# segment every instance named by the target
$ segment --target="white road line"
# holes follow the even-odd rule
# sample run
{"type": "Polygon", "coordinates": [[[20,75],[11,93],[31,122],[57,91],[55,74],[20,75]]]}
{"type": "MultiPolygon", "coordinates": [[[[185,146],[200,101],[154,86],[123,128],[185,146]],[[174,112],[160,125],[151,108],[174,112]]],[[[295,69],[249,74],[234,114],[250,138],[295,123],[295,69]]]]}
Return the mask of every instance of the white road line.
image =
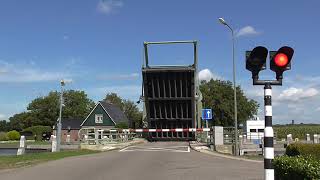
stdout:
{"type": "Polygon", "coordinates": [[[181,146],[165,147],[144,147],[134,146],[131,146],[124,148],[118,151],[121,152],[127,152],[142,151],[147,152],[145,151],[153,152],[157,152],[155,151],[162,152],[160,151],[165,152],[190,152],[190,147],[188,146],[181,146]],[[176,149],[173,148],[186,148],[186,150],[176,149]]]}
{"type": "Polygon", "coordinates": [[[129,146],[124,148],[120,150],[119,151],[119,152],[123,152],[132,147],[136,147],[134,146],[129,146]]]}

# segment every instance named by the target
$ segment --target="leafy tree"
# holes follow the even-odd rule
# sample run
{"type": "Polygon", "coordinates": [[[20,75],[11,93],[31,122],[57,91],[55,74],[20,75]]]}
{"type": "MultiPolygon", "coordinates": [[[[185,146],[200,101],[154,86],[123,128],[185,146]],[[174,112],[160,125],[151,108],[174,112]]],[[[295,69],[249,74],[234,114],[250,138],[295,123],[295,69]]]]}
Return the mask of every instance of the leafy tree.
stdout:
{"type": "Polygon", "coordinates": [[[109,93],[105,96],[104,101],[109,102],[117,106],[122,110],[123,110],[123,101],[121,97],[120,97],[115,93],[109,93]]]}
{"type": "Polygon", "coordinates": [[[108,93],[105,98],[104,101],[110,102],[113,104],[118,106],[122,110],[129,120],[129,127],[132,128],[142,127],[142,113],[134,102],[130,100],[124,99],[123,99],[120,97],[115,93],[108,93]]]}
{"type": "Polygon", "coordinates": [[[9,118],[10,124],[10,129],[13,130],[21,131],[22,129],[26,127],[31,126],[32,122],[30,122],[32,118],[32,114],[29,112],[24,112],[16,114],[15,115],[9,118]]]}
{"type": "Polygon", "coordinates": [[[50,133],[52,132],[52,128],[49,126],[34,126],[24,129],[25,132],[32,132],[33,135],[36,135],[36,140],[38,141],[42,140],[42,135],[45,133],[50,133]]]}
{"type": "MultiPolygon", "coordinates": [[[[233,86],[230,81],[216,80],[211,80],[207,82],[203,80],[200,85],[200,90],[202,94],[203,98],[202,102],[203,104],[203,108],[213,108],[214,121],[211,121],[211,123],[215,123],[215,125],[230,126],[234,126],[234,95],[233,86]]],[[[237,110],[238,120],[238,124],[242,123],[256,114],[259,106],[257,102],[253,100],[248,99],[244,94],[239,85],[236,89],[237,95],[237,104],[238,112],[237,110]]]]}
{"type": "MultiPolygon", "coordinates": [[[[28,112],[23,112],[15,115],[8,120],[10,120],[11,128],[20,131],[28,127],[39,125],[48,126],[52,127],[56,122],[59,116],[60,93],[56,91],[52,91],[46,96],[37,98],[32,101],[27,107],[28,112]]],[[[94,105],[93,101],[87,97],[86,92],[82,91],[69,90],[64,92],[64,105],[62,114],[62,118],[73,118],[78,117],[76,118],[84,119],[88,114],[94,105]]]]}
{"type": "Polygon", "coordinates": [[[126,129],[128,128],[128,123],[126,122],[119,122],[115,127],[115,128],[126,129]]]}
{"type": "Polygon", "coordinates": [[[10,130],[10,123],[8,121],[4,120],[0,121],[0,133],[1,131],[6,132],[10,130]]]}

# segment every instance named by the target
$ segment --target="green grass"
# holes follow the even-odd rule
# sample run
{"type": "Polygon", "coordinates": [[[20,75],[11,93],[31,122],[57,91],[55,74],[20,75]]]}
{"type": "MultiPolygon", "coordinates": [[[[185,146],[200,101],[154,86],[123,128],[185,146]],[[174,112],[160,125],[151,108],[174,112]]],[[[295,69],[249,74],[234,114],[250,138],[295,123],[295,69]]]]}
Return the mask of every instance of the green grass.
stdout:
{"type": "Polygon", "coordinates": [[[64,151],[52,153],[53,152],[35,153],[27,154],[19,156],[13,155],[15,156],[0,156],[0,169],[6,169],[15,168],[33,165],[44,162],[61,159],[67,157],[84,155],[89,154],[98,153],[98,151],[84,150],[77,150],[73,151],[64,151]]]}
{"type": "MultiPolygon", "coordinates": [[[[9,142],[1,143],[0,144],[0,148],[14,148],[18,147],[20,142],[18,141],[7,141],[9,142]]],[[[51,143],[47,141],[37,141],[33,142],[26,142],[26,145],[50,145],[51,143]]]]}
{"type": "Polygon", "coordinates": [[[263,161],[264,159],[265,158],[261,155],[244,155],[243,157],[247,159],[255,160],[259,160],[263,161]]]}

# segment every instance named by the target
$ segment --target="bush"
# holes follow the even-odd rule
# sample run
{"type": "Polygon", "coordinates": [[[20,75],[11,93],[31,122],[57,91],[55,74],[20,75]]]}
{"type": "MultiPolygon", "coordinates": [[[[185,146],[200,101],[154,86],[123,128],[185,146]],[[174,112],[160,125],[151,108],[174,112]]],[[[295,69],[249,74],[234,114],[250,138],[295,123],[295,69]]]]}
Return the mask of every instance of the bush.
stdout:
{"type": "Polygon", "coordinates": [[[8,139],[7,134],[4,132],[0,132],[0,141],[7,141],[8,139]]]}
{"type": "Polygon", "coordinates": [[[294,143],[295,144],[290,144],[286,149],[286,155],[291,156],[299,156],[297,155],[305,156],[309,156],[309,155],[314,157],[315,158],[320,160],[320,144],[310,144],[294,143]]]}
{"type": "Polygon", "coordinates": [[[36,139],[37,141],[41,141],[42,139],[43,134],[51,133],[52,132],[52,128],[49,126],[34,126],[27,128],[22,131],[25,132],[32,132],[33,135],[36,135],[36,139]]]}
{"type": "Polygon", "coordinates": [[[292,157],[288,156],[283,156],[279,157],[276,157],[273,162],[274,167],[275,171],[275,175],[276,179],[283,180],[291,180],[295,179],[300,180],[313,180],[320,179],[320,161],[310,156],[306,157],[302,156],[296,156],[292,157]]]}
{"type": "Polygon", "coordinates": [[[15,130],[11,130],[13,131],[6,132],[8,133],[6,134],[9,140],[19,140],[20,138],[20,133],[15,130]]]}

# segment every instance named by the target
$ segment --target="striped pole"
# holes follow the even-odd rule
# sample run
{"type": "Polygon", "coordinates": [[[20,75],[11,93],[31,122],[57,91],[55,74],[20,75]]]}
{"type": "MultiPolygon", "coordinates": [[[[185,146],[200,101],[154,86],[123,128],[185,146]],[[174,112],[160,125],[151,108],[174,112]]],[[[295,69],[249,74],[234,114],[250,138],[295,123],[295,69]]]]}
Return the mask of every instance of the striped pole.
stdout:
{"type": "Polygon", "coordinates": [[[274,168],[272,163],[273,163],[274,156],[273,137],[274,135],[272,125],[272,89],[270,84],[266,83],[264,89],[264,93],[265,113],[265,120],[264,139],[264,162],[265,176],[265,180],[274,180],[274,168]]]}

